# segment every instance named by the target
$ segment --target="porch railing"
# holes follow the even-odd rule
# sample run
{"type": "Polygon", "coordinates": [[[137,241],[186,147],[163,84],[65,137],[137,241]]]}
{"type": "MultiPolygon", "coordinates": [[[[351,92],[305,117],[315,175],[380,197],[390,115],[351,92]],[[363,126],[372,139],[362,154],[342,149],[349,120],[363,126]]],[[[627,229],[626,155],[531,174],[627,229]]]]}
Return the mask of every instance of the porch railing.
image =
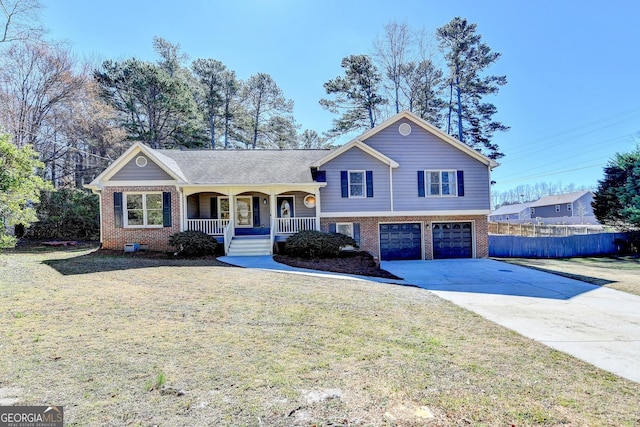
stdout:
{"type": "Polygon", "coordinates": [[[229,220],[225,220],[228,222],[226,226],[223,231],[224,241],[224,254],[226,255],[228,254],[232,239],[234,235],[234,229],[233,222],[229,220]]]}
{"type": "Polygon", "coordinates": [[[229,224],[229,219],[187,219],[187,230],[192,231],[201,231],[209,235],[223,235],[225,227],[229,224]]]}
{"type": "Polygon", "coordinates": [[[277,234],[293,234],[305,230],[316,230],[316,217],[297,217],[295,218],[277,218],[275,221],[277,234]]]}

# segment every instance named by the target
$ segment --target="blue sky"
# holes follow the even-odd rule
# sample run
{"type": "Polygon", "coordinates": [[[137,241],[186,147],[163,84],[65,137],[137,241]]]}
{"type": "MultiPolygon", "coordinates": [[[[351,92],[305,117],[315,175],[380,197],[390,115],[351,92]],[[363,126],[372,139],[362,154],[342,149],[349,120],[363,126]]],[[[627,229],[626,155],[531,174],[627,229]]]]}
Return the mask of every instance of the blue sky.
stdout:
{"type": "Polygon", "coordinates": [[[41,18],[53,40],[67,40],[78,57],[94,60],[136,58],[157,60],[151,44],[154,35],[180,45],[190,59],[213,58],[221,61],[242,79],[259,72],[269,73],[288,97],[295,102],[294,114],[302,129],[314,129],[320,133],[330,128],[333,115],[319,107],[318,100],[325,96],[323,83],[342,74],[341,59],[352,54],[371,53],[373,41],[383,34],[385,24],[394,20],[431,33],[457,15],[477,24],[484,42],[503,56],[489,71],[493,74],[506,74],[509,83],[491,100],[498,108],[497,119],[511,127],[510,131],[496,135],[494,139],[506,155],[492,174],[498,191],[522,185],[544,182],[595,186],[602,173],[603,164],[617,152],[631,151],[636,145],[635,135],[640,129],[639,29],[640,1],[548,0],[527,1],[507,0],[416,1],[338,0],[305,1],[301,0],[194,0],[172,1],[112,0],[104,2],[89,2],[85,0],[60,0],[48,3],[41,18]]]}

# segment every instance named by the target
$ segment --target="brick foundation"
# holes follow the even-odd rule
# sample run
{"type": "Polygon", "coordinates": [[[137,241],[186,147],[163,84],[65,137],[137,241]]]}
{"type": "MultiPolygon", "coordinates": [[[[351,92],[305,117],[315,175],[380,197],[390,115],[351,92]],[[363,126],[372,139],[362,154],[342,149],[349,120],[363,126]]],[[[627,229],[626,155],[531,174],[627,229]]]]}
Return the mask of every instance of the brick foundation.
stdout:
{"type": "Polygon", "coordinates": [[[169,236],[180,231],[180,206],[179,195],[175,187],[169,186],[138,186],[136,187],[108,187],[103,190],[101,195],[102,199],[101,221],[102,233],[102,247],[106,249],[123,250],[126,243],[137,243],[148,245],[150,251],[170,251],[174,249],[168,245],[169,236]],[[171,213],[172,219],[170,227],[150,228],[133,228],[115,227],[114,210],[113,201],[115,192],[171,192],[171,213]]]}
{"type": "Polygon", "coordinates": [[[373,217],[343,217],[321,218],[321,231],[329,231],[329,224],[340,222],[360,224],[360,248],[379,258],[379,223],[386,223],[421,222],[423,233],[422,237],[424,244],[424,258],[429,260],[433,258],[433,253],[431,229],[431,223],[436,222],[451,222],[460,221],[473,222],[474,226],[474,234],[475,258],[484,258],[488,257],[488,224],[487,217],[483,215],[475,216],[443,216],[395,216],[373,217]]]}

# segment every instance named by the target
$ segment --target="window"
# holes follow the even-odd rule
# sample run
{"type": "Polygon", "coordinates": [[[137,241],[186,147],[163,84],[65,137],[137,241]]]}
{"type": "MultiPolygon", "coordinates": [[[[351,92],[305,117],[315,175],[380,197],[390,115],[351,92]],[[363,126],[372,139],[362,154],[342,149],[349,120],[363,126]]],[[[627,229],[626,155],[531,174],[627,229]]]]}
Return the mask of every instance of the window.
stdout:
{"type": "Polygon", "coordinates": [[[125,194],[126,200],[125,202],[126,210],[124,217],[126,227],[163,227],[163,197],[162,193],[129,193],[125,194]]]}
{"type": "Polygon", "coordinates": [[[426,171],[425,174],[427,179],[427,183],[426,187],[427,191],[427,196],[456,196],[456,171],[426,171]]]}
{"type": "Polygon", "coordinates": [[[219,200],[219,205],[218,209],[219,215],[219,219],[229,219],[229,199],[226,197],[221,197],[217,200],[219,200]]]}
{"type": "Polygon", "coordinates": [[[556,212],[560,212],[560,205],[555,205],[555,210],[556,212]]]}
{"type": "Polygon", "coordinates": [[[352,238],[354,237],[353,232],[353,223],[337,223],[336,226],[336,232],[340,234],[343,234],[347,236],[352,238]]]}
{"type": "Polygon", "coordinates": [[[567,205],[567,211],[572,211],[572,204],[570,203],[568,204],[567,205]]]}
{"type": "Polygon", "coordinates": [[[349,197],[365,197],[365,171],[348,171],[349,185],[349,197]]]}

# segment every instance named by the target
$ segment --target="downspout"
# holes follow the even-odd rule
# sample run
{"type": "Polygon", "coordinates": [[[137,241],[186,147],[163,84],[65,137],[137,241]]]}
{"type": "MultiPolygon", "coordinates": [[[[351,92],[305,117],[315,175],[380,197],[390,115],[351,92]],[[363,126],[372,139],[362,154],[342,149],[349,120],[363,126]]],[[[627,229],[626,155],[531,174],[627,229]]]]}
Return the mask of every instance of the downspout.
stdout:
{"type": "Polygon", "coordinates": [[[393,215],[394,212],[394,202],[393,187],[392,170],[393,170],[391,165],[389,165],[389,170],[390,176],[389,174],[390,182],[390,210],[393,215]]]}

